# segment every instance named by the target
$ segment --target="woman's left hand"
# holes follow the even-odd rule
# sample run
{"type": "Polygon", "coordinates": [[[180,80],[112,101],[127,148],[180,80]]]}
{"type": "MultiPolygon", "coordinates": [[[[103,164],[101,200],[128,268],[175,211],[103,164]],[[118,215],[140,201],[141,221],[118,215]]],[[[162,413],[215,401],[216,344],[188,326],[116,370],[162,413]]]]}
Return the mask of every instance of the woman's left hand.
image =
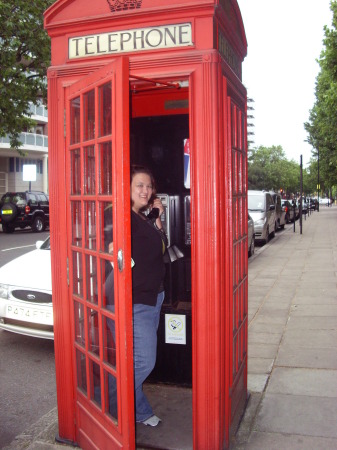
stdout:
{"type": "Polygon", "coordinates": [[[159,198],[155,198],[153,202],[152,208],[158,208],[159,210],[159,216],[164,212],[164,208],[162,203],[160,199],[159,198]]]}
{"type": "Polygon", "coordinates": [[[156,220],[156,222],[155,222],[158,229],[162,229],[162,223],[160,217],[164,211],[164,208],[162,203],[160,199],[159,198],[155,198],[152,207],[154,208],[158,208],[159,210],[159,216],[156,220]]]}

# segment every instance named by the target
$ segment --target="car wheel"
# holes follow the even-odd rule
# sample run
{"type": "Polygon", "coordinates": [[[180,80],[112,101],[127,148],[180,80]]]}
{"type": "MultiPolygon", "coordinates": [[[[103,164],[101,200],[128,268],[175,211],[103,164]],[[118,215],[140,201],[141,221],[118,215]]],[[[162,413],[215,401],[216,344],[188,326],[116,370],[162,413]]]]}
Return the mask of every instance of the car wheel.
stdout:
{"type": "Polygon", "coordinates": [[[252,256],[254,254],[255,248],[255,236],[253,236],[251,242],[250,248],[248,254],[248,256],[252,256]]]}
{"type": "Polygon", "coordinates": [[[14,220],[16,217],[18,213],[18,210],[15,204],[11,203],[7,203],[3,205],[1,209],[1,219],[3,224],[6,223],[8,223],[14,220]]]}
{"type": "Polygon", "coordinates": [[[14,227],[7,224],[2,224],[2,229],[4,233],[13,233],[15,229],[14,227]]]}
{"type": "Polygon", "coordinates": [[[283,230],[285,228],[285,224],[281,224],[283,225],[280,225],[280,228],[283,230]]]}
{"type": "Polygon", "coordinates": [[[42,217],[38,216],[34,219],[32,226],[32,230],[35,232],[42,232],[44,229],[44,221],[42,217]]]}
{"type": "Polygon", "coordinates": [[[275,236],[275,232],[277,228],[277,224],[275,221],[274,228],[274,229],[272,233],[271,232],[271,237],[274,238],[275,236]]]}

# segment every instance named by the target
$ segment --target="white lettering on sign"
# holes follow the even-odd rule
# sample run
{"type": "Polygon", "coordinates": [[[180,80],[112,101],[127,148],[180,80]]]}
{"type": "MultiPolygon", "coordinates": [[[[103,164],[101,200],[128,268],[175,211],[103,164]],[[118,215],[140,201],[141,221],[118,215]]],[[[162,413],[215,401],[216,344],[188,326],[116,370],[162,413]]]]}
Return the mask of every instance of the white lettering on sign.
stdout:
{"type": "Polygon", "coordinates": [[[144,28],[107,33],[69,38],[69,59],[98,56],[98,55],[111,54],[168,48],[188,46],[192,46],[192,28],[190,23],[144,28]]]}

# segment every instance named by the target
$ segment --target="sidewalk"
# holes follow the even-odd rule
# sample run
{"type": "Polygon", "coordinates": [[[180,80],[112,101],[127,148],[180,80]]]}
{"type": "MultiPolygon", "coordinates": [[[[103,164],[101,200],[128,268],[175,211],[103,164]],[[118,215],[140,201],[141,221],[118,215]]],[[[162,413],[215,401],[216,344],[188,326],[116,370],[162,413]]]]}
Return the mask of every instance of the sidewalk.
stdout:
{"type": "MultiPolygon", "coordinates": [[[[319,213],[315,212],[303,221],[303,235],[300,234],[299,222],[296,222],[296,233],[291,227],[277,234],[271,243],[261,248],[260,253],[249,259],[249,312],[248,355],[248,388],[250,396],[246,412],[231,446],[231,450],[305,450],[312,449],[337,450],[337,207],[329,208],[322,206],[319,213]]],[[[54,443],[57,432],[57,413],[55,408],[27,431],[16,438],[5,450],[42,450],[66,448],[74,448],[54,443]]],[[[175,450],[183,450],[180,445],[175,450]]]]}
{"type": "Polygon", "coordinates": [[[319,213],[315,212],[304,221],[302,236],[297,222],[295,234],[292,228],[277,236],[276,240],[249,264],[248,388],[251,395],[247,410],[232,448],[253,450],[306,449],[337,449],[337,208],[321,207],[319,213]]]}

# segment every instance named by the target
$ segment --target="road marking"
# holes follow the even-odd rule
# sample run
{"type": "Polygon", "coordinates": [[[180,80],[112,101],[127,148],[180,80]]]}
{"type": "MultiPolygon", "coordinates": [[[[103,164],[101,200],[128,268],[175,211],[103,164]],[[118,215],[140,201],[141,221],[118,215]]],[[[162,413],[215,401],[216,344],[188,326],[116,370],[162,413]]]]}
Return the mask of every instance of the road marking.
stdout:
{"type": "Polygon", "coordinates": [[[6,249],[0,250],[3,252],[10,251],[18,249],[26,248],[30,247],[34,247],[37,245],[35,244],[30,244],[32,245],[20,246],[22,247],[17,247],[6,249]]]}

